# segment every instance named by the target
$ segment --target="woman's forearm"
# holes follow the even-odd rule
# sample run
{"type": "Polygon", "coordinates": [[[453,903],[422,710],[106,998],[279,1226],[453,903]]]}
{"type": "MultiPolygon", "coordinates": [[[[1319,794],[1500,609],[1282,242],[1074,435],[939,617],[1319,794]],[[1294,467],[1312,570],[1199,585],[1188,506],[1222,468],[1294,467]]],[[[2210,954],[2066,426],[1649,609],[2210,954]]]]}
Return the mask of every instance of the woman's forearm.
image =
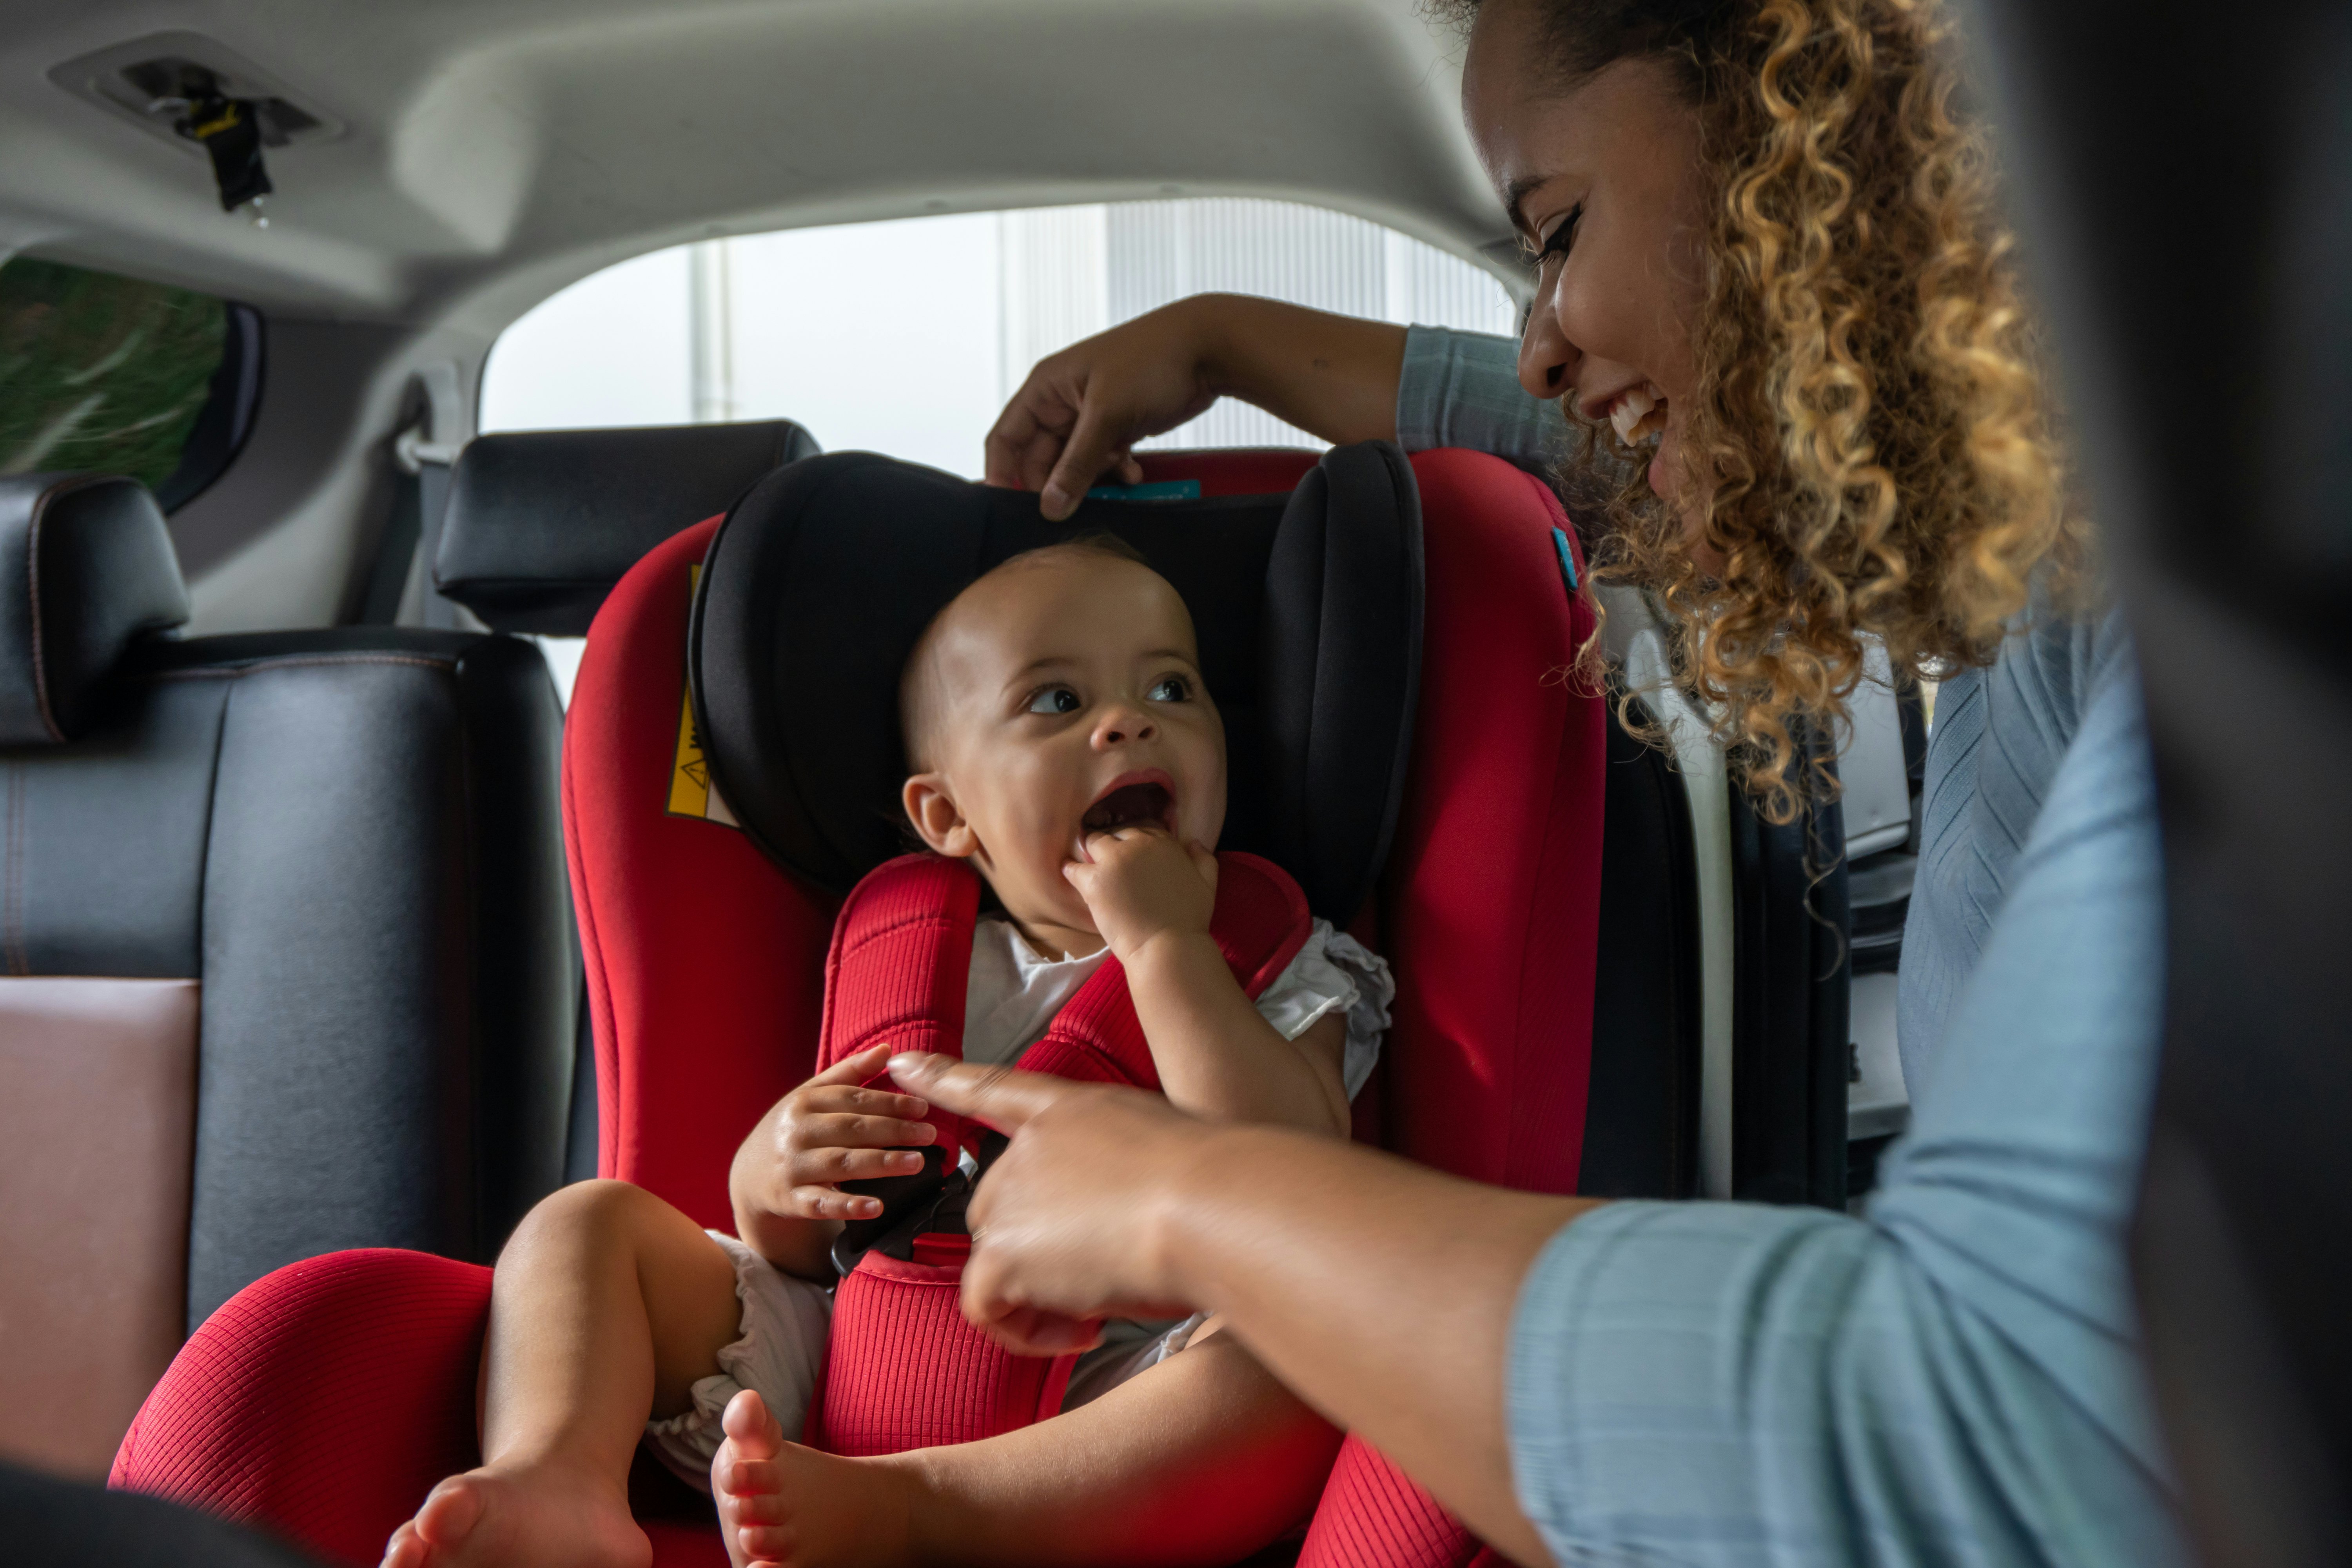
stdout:
{"type": "Polygon", "coordinates": [[[1513,1494],[1505,1412],[1505,1382],[1512,1311],[1522,1279],[1548,1238],[1594,1204],[1514,1193],[1455,1180],[1383,1154],[1265,1129],[1228,1129],[1205,1141],[1153,1214],[1154,1244],[1166,1296],[1214,1310],[1273,1372],[1330,1420],[1360,1434],[1422,1481],[1483,1538],[1520,1563],[1543,1563],[1547,1554],[1513,1494]]]}
{"type": "Polygon", "coordinates": [[[1234,295],[1202,295],[1176,307],[1197,312],[1205,377],[1219,394],[1241,399],[1335,445],[1396,437],[1395,409],[1407,336],[1403,328],[1267,300],[1234,295]]]}

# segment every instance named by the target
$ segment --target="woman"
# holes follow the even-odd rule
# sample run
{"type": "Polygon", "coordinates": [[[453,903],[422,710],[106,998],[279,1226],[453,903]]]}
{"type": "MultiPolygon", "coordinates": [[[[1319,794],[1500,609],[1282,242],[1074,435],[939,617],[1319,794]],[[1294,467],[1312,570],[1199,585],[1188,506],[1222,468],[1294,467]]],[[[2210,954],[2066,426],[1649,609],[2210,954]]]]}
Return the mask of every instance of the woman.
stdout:
{"type": "Polygon", "coordinates": [[[1837,721],[1874,633],[1903,672],[1943,677],[1902,983],[1900,1040],[1916,1120],[1865,1218],[1714,1204],[1584,1203],[1483,1190],[1367,1152],[1192,1123],[1130,1098],[905,1059],[901,1082],[937,1101],[1021,1131],[981,1192],[965,1308],[1009,1341],[1047,1348],[1100,1312],[1203,1308],[1306,1401],[1382,1447],[1500,1549],[1523,1561],[2174,1561],[2180,1553],[2137,1357],[2122,1250],[2153,1078],[2161,978],[2155,819],[2130,652],[2064,513],[2063,479],[1978,137],[1957,110],[1937,11],[1924,0],[1487,0],[1473,24],[1464,98],[1479,152],[1540,272],[1510,390],[1507,345],[1238,300],[1187,300],[1041,364],[990,437],[991,478],[1038,487],[1058,513],[1141,437],[1236,395],[1330,439],[1473,446],[1588,472],[1580,448],[1648,459],[1598,520],[1596,562],[1653,590],[1765,808],[1785,814],[1811,784],[1790,742],[1790,720],[1837,721]]]}

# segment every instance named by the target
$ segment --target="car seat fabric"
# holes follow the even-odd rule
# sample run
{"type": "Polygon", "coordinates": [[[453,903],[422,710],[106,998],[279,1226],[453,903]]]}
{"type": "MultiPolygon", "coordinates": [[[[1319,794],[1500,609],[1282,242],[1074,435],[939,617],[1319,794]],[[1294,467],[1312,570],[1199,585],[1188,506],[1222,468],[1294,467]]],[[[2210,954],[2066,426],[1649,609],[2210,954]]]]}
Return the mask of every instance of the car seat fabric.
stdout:
{"type": "MultiPolygon", "coordinates": [[[[1410,463],[1425,526],[1424,631],[1410,750],[1391,846],[1360,931],[1375,939],[1399,977],[1381,1141],[1443,1169],[1543,1191],[1569,1192],[1578,1177],[1590,1047],[1606,726],[1601,696],[1573,673],[1593,623],[1564,573],[1559,546],[1574,540],[1553,496],[1534,478],[1480,454],[1420,453],[1410,463]]],[[[700,723],[687,691],[688,615],[696,568],[719,523],[715,519],[660,543],[612,592],[591,631],[565,737],[564,811],[597,1046],[604,1173],[643,1183],[707,1225],[729,1226],[726,1169],[743,1131],[810,1068],[821,1022],[822,968],[836,894],[898,847],[880,833],[865,866],[811,828],[812,852],[835,857],[828,885],[783,870],[731,823],[738,810],[701,747],[727,698],[704,689],[700,723]]],[[[1366,1445],[1349,1439],[1309,1543],[1318,1562],[1444,1562],[1476,1547],[1366,1445]],[[1399,1554],[1415,1538],[1437,1553],[1399,1554]]],[[[1320,467],[1312,454],[1152,455],[1147,478],[1179,477],[1194,462],[1207,500],[1222,480],[1320,467]]],[[[1062,534],[1082,533],[1150,504],[1088,502],[1062,534]]],[[[1233,511],[1262,517],[1290,504],[1242,499],[1233,511]]],[[[700,658],[709,659],[716,616],[704,606],[700,658]]],[[[665,1561],[681,1538],[656,1532],[665,1561]]],[[[1325,537],[1347,538],[1343,512],[1325,537]]]]}
{"type": "Polygon", "coordinates": [[[696,710],[716,784],[749,836],[781,863],[835,892],[905,847],[898,791],[906,775],[897,705],[900,672],[921,630],[957,593],[1005,558],[1091,531],[1116,533],[1178,588],[1194,618],[1205,681],[1225,721],[1232,783],[1223,847],[1263,854],[1297,876],[1316,912],[1343,926],[1362,908],[1394,830],[1415,710],[1421,642],[1421,517],[1411,471],[1393,447],[1369,443],[1328,453],[1288,493],[1176,502],[1091,500],[1066,523],[1045,522],[1033,498],[861,452],[818,457],[781,470],[749,491],[713,541],[690,639],[696,710]]]}
{"type": "MultiPolygon", "coordinates": [[[[835,1258],[848,1262],[847,1247],[863,1249],[838,1286],[820,1393],[811,1405],[806,1440],[831,1452],[860,1457],[979,1439],[1029,1425],[1058,1410],[1076,1358],[1015,1356],[963,1319],[957,1300],[969,1237],[961,1218],[967,1182],[946,1163],[960,1149],[988,1158],[984,1130],[937,1110],[928,1119],[938,1131],[922,1176],[855,1185],[884,1197],[885,1214],[845,1229],[835,1258]]],[[[827,963],[827,997],[819,1071],[879,1043],[961,1058],[967,979],[982,884],[969,864],[924,853],[887,861],[853,889],[837,922],[827,963]]],[[[1160,1091],[1160,1078],[1115,956],[1098,967],[1021,1059],[1024,1070],[1160,1091]]],[[[1297,956],[1312,928],[1303,892],[1277,868],[1255,856],[1223,853],[1211,930],[1238,984],[1254,999],[1297,956]]]]}
{"type": "Polygon", "coordinates": [[[109,1484],[180,1501],[233,1520],[255,1521],[332,1561],[363,1565],[380,1560],[387,1536],[441,1478],[478,1464],[474,1394],[489,1299],[491,1269],[413,1251],[362,1248],[309,1259],[278,1269],[239,1293],[194,1335],[135,1419],[117,1456],[109,1484]]]}
{"type": "Polygon", "coordinates": [[[649,428],[531,431],[480,436],[466,444],[450,475],[447,503],[429,554],[435,588],[497,630],[583,636],[609,591],[647,552],[694,520],[722,511],[764,474],[819,450],[809,432],[791,420],[766,420],[649,428]]]}
{"type": "Polygon", "coordinates": [[[0,479],[0,708],[12,711],[0,759],[0,1183],[15,1200],[0,1221],[0,1449],[95,1477],[191,1327],[246,1284],[289,1260],[340,1247],[393,1242],[484,1258],[559,1171],[572,1019],[560,853],[553,814],[556,703],[538,651],[510,639],[383,631],[280,633],[177,640],[159,634],[185,616],[186,600],[162,513],[136,482],[99,475],[37,475],[0,479]]]}

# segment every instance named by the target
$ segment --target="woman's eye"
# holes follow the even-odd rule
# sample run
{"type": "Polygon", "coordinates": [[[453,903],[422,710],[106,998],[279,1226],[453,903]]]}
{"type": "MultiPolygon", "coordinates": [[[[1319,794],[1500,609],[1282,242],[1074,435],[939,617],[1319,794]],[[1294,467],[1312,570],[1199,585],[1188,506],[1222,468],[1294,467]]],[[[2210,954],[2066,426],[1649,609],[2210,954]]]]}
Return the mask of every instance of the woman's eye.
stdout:
{"type": "Polygon", "coordinates": [[[1539,268],[1557,258],[1565,257],[1572,247],[1577,229],[1580,226],[1582,210],[1580,204],[1547,237],[1537,253],[1536,263],[1539,268]]]}
{"type": "Polygon", "coordinates": [[[1161,679],[1147,691],[1148,700],[1164,702],[1181,702],[1188,700],[1190,695],[1189,682],[1182,676],[1169,676],[1161,679]]]}
{"type": "Polygon", "coordinates": [[[1056,686],[1045,689],[1034,695],[1025,711],[1037,714],[1064,715],[1077,711],[1081,705],[1077,693],[1066,687],[1056,686]]]}

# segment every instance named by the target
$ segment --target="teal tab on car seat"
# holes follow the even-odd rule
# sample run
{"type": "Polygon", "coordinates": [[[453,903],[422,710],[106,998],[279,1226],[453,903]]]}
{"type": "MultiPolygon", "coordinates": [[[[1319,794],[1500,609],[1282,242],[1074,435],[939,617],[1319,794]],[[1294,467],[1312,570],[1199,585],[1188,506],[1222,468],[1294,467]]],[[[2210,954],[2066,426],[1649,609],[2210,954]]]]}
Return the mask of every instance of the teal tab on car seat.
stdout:
{"type": "Polygon", "coordinates": [[[1196,479],[1144,483],[1131,486],[1107,485],[1092,487],[1087,493],[1088,499],[1146,502],[1197,500],[1202,497],[1201,484],[1196,479]]]}
{"type": "Polygon", "coordinates": [[[1579,584],[1572,547],[1565,531],[1556,527],[1551,531],[1564,582],[1571,596],[1577,592],[1579,584]]]}

